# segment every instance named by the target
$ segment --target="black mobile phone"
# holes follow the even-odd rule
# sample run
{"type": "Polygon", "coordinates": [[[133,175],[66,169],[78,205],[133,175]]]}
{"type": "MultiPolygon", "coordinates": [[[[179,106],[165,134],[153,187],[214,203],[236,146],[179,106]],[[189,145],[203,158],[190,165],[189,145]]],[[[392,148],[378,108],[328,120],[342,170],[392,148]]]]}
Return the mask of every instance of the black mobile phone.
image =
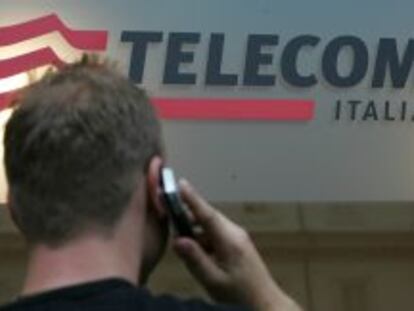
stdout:
{"type": "Polygon", "coordinates": [[[175,179],[173,170],[167,167],[161,168],[161,183],[162,195],[164,203],[167,209],[172,221],[175,230],[179,236],[183,236],[193,238],[195,237],[193,229],[191,223],[188,218],[182,201],[180,195],[178,187],[175,179]]]}

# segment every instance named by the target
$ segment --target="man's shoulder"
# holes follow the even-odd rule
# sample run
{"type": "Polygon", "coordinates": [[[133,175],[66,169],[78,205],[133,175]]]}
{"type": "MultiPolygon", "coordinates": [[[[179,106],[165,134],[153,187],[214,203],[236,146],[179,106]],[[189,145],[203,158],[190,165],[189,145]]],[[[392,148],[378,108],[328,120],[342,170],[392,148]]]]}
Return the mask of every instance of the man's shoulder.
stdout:
{"type": "Polygon", "coordinates": [[[168,295],[153,296],[147,289],[134,287],[133,285],[125,281],[116,279],[108,280],[78,285],[59,289],[37,295],[21,298],[7,305],[0,307],[0,311],[53,310],[63,311],[70,310],[102,310],[109,311],[114,310],[167,311],[244,311],[248,309],[238,306],[215,304],[211,304],[199,299],[183,299],[168,295]]]}
{"type": "Polygon", "coordinates": [[[148,300],[150,305],[148,307],[148,311],[165,311],[169,310],[192,311],[251,311],[248,308],[241,306],[225,304],[212,304],[205,301],[201,299],[184,299],[169,295],[163,295],[159,296],[155,296],[148,300]]]}

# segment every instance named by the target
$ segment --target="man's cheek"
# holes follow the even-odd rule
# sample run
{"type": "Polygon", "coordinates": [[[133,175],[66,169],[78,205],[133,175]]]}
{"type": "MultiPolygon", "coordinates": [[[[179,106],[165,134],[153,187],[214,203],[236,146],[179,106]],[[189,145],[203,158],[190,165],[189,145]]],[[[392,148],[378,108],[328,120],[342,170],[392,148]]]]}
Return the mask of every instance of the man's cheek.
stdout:
{"type": "Polygon", "coordinates": [[[151,221],[149,218],[148,220],[145,232],[145,236],[143,240],[144,243],[143,248],[143,252],[139,282],[141,285],[145,284],[153,271],[156,267],[159,262],[162,258],[165,252],[168,245],[169,237],[169,222],[167,218],[163,219],[151,218],[151,221]]]}

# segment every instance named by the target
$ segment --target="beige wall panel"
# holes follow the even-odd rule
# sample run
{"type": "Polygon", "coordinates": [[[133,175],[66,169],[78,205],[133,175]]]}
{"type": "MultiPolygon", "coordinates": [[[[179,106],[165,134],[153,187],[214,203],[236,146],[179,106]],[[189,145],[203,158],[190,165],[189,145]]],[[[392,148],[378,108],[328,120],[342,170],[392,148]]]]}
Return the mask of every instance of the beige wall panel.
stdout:
{"type": "Polygon", "coordinates": [[[310,270],[311,274],[313,302],[314,302],[314,310],[323,311],[374,311],[407,310],[412,309],[413,304],[414,286],[414,262],[371,260],[362,261],[334,262],[321,261],[312,263],[310,270]]]}

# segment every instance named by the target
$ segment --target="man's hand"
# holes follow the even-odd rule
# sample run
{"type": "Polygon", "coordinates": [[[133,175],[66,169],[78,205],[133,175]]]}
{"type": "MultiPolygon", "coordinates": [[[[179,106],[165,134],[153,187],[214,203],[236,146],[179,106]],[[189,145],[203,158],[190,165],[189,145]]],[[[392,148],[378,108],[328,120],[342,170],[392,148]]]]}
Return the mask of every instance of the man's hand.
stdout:
{"type": "Polygon", "coordinates": [[[187,181],[180,181],[181,194],[184,201],[188,206],[195,223],[202,228],[197,240],[179,237],[174,242],[174,248],[196,279],[200,281],[212,298],[218,302],[242,304],[248,305],[256,311],[299,311],[297,304],[282,291],[272,278],[267,268],[246,231],[211,206],[199,195],[187,181]]]}

